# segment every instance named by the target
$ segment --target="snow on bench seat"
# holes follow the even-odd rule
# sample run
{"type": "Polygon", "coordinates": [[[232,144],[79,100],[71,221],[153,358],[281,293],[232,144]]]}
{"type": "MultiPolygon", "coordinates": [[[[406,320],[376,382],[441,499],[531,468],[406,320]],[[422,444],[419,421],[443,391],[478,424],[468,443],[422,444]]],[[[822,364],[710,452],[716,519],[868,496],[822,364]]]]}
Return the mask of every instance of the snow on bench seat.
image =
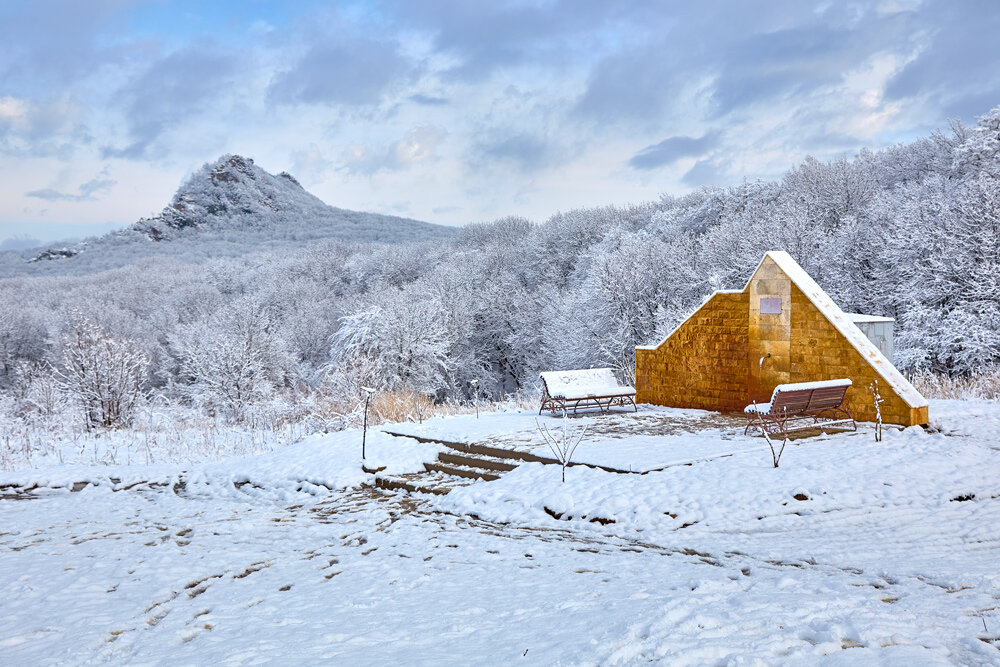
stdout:
{"type": "Polygon", "coordinates": [[[852,379],[840,379],[781,384],[776,386],[772,393],[771,402],[766,403],[752,404],[746,406],[744,412],[748,414],[754,413],[769,414],[772,404],[779,393],[785,393],[793,391],[812,390],[817,389],[834,388],[852,385],[852,379]]]}
{"type": "Polygon", "coordinates": [[[597,407],[604,411],[614,405],[624,406],[630,404],[635,408],[634,397],[636,393],[635,387],[620,384],[611,368],[590,369],[544,372],[540,374],[543,385],[542,405],[539,412],[547,408],[555,412],[559,410],[567,413],[569,406],[576,412],[578,408],[597,407]]]}

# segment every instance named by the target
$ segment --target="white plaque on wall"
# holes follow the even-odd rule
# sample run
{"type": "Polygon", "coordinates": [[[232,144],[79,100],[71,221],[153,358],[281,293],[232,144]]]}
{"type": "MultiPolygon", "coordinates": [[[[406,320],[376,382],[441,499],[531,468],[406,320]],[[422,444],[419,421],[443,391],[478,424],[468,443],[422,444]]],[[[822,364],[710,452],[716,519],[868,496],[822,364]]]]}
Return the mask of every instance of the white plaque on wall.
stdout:
{"type": "Polygon", "coordinates": [[[760,314],[781,314],[782,298],[760,298],[760,314]]]}

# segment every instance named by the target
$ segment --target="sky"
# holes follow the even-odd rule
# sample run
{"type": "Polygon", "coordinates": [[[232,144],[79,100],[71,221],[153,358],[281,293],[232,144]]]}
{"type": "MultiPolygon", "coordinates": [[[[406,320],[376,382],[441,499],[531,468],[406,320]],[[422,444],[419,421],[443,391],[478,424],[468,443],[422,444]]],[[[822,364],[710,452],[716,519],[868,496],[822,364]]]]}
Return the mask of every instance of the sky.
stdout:
{"type": "Polygon", "coordinates": [[[1000,102],[1000,4],[991,0],[877,0],[856,2],[599,0],[506,1],[416,0],[336,2],[61,0],[0,1],[0,249],[103,232],[158,213],[192,171],[228,152],[248,156],[269,172],[287,171],[328,204],[454,225],[518,214],[538,221],[576,207],[641,202],[698,188],[778,176],[808,155],[825,160],[919,138],[957,119],[970,124],[1000,102]]]}

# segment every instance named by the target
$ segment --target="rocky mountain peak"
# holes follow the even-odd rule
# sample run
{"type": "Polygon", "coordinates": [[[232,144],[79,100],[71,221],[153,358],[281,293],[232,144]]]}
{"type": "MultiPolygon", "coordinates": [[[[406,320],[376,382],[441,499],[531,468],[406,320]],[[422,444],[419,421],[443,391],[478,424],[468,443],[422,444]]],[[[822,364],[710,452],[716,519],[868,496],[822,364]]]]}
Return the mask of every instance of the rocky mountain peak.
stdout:
{"type": "Polygon", "coordinates": [[[257,227],[267,224],[277,211],[301,211],[303,207],[311,209],[323,204],[304,190],[295,178],[284,172],[277,177],[256,166],[253,159],[237,155],[225,155],[212,163],[208,163],[196,172],[178,189],[171,202],[157,216],[139,221],[133,228],[155,241],[170,239],[173,231],[205,226],[232,225],[240,222],[257,227]]]}

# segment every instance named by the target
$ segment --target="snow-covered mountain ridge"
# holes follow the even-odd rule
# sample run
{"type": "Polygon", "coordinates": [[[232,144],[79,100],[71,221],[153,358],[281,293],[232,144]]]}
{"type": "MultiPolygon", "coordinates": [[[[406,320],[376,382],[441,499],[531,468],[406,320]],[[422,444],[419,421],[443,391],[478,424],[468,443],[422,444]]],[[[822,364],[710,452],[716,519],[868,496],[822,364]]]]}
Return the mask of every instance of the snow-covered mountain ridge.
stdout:
{"type": "Polygon", "coordinates": [[[225,155],[213,163],[205,165],[178,189],[171,202],[155,217],[140,220],[129,228],[157,241],[180,237],[192,231],[219,230],[226,228],[243,230],[262,229],[278,237],[290,235],[301,235],[357,241],[407,241],[451,237],[453,229],[414,220],[372,213],[356,212],[329,206],[303,188],[290,173],[271,174],[255,165],[252,159],[236,155],[225,155]]]}
{"type": "Polygon", "coordinates": [[[328,205],[310,193],[289,173],[272,174],[257,166],[252,159],[237,155],[225,155],[212,163],[205,164],[180,186],[169,204],[157,215],[143,219],[123,229],[69,246],[53,245],[0,259],[0,276],[22,273],[81,273],[127,265],[140,258],[166,255],[195,260],[220,256],[237,256],[264,249],[301,246],[317,240],[333,239],[348,242],[414,242],[451,238],[457,229],[395,216],[347,210],[328,205]]]}

